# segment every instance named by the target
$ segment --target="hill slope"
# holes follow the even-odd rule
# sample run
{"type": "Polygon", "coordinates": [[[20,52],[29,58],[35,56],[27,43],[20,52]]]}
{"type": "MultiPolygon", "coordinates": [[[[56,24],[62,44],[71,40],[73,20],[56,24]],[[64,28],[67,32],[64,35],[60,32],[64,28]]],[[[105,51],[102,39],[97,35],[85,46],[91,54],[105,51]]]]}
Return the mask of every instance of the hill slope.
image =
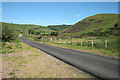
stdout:
{"type": "MultiPolygon", "coordinates": [[[[48,27],[37,25],[32,24],[28,24],[28,30],[31,31],[29,30],[34,30],[34,34],[45,34],[53,32],[55,30],[53,30],[48,27]]],[[[8,24],[9,26],[10,27],[14,29],[14,31],[19,32],[17,33],[23,32],[21,33],[26,34],[27,28],[27,24],[17,24],[9,23],[0,22],[1,23],[2,23],[2,27],[4,27],[4,24],[8,24]]]]}
{"type": "Polygon", "coordinates": [[[48,27],[53,30],[57,31],[61,31],[72,26],[73,25],[49,25],[48,27]]]}
{"type": "Polygon", "coordinates": [[[118,35],[118,28],[119,30],[118,23],[118,15],[116,14],[96,14],[98,15],[91,16],[86,18],[81,21],[78,22],[72,26],[65,30],[61,32],[61,36],[73,36],[77,37],[84,36],[105,36],[114,35],[118,35]]]}

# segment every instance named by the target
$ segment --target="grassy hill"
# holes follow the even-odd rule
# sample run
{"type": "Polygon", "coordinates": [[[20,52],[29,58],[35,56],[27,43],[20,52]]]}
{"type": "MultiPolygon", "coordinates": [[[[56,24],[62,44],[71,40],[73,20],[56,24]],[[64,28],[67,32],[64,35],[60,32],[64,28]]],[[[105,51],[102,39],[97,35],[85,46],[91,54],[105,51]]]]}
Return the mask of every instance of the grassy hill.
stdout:
{"type": "Polygon", "coordinates": [[[61,31],[72,26],[73,25],[49,25],[48,27],[53,30],[57,31],[61,31]]]}
{"type": "MultiPolygon", "coordinates": [[[[55,30],[53,30],[48,27],[38,25],[28,24],[28,28],[29,32],[31,30],[33,30],[34,34],[48,34],[54,31],[55,30]]],[[[14,29],[14,31],[15,31],[19,33],[23,32],[21,33],[26,34],[27,30],[27,24],[20,24],[6,23],[2,22],[2,27],[4,27],[4,24],[10,25],[8,26],[14,29]]]]}
{"type": "Polygon", "coordinates": [[[78,22],[72,26],[67,29],[63,30],[60,35],[63,36],[72,36],[76,37],[87,36],[112,36],[110,35],[115,36],[119,35],[118,34],[118,28],[119,30],[118,23],[118,15],[116,14],[96,14],[98,15],[94,15],[86,18],[81,21],[78,22]]]}
{"type": "Polygon", "coordinates": [[[38,26],[36,27],[31,28],[33,29],[35,34],[50,34],[52,32],[56,32],[48,27],[42,26],[38,26]]]}

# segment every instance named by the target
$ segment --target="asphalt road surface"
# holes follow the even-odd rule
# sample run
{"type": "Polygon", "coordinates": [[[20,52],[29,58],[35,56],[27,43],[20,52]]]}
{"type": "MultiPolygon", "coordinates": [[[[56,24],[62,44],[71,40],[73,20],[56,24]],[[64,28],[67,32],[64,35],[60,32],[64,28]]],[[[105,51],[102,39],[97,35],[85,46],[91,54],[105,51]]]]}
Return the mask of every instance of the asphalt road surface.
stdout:
{"type": "Polygon", "coordinates": [[[115,59],[107,57],[97,55],[89,53],[86,53],[74,50],[62,48],[54,46],[47,45],[45,44],[30,40],[26,38],[20,38],[20,40],[21,40],[25,43],[32,46],[45,52],[53,56],[66,62],[79,68],[92,74],[100,78],[105,79],[112,79],[114,80],[116,77],[116,80],[119,76],[118,67],[118,59],[115,59]]]}

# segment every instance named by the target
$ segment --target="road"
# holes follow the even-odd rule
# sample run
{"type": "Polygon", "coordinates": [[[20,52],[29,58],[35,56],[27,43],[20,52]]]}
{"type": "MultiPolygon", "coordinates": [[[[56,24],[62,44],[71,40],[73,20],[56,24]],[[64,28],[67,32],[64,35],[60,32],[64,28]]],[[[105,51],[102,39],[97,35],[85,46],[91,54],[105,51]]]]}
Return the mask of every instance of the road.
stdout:
{"type": "Polygon", "coordinates": [[[68,49],[58,47],[49,45],[42,43],[41,43],[27,39],[28,38],[20,38],[20,40],[27,44],[32,46],[45,52],[55,57],[76,67],[78,67],[78,68],[88,72],[98,77],[103,79],[107,79],[109,78],[114,80],[118,78],[119,77],[118,74],[119,76],[118,71],[118,59],[115,59],[107,57],[97,55],[89,53],[86,53],[79,51],[68,49]]]}

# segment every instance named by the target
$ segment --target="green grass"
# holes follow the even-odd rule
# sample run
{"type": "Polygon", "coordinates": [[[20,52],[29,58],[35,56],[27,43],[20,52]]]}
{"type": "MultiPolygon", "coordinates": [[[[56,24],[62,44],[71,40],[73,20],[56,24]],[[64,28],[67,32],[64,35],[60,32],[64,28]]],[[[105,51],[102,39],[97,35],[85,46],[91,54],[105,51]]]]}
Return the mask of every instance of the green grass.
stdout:
{"type": "Polygon", "coordinates": [[[94,15],[86,18],[81,21],[80,21],[76,23],[72,26],[66,29],[61,32],[60,36],[72,36],[76,37],[85,36],[109,36],[118,34],[118,27],[116,30],[114,26],[117,22],[118,25],[118,15],[116,14],[96,14],[98,15],[94,15]]]}
{"type": "MultiPolygon", "coordinates": [[[[109,56],[118,57],[118,38],[120,37],[100,37],[96,38],[98,37],[93,37],[94,43],[95,41],[93,48],[92,46],[92,42],[91,44],[92,39],[90,36],[89,38],[87,37],[83,38],[74,38],[73,41],[73,42],[72,44],[72,39],[70,39],[70,38],[66,40],[67,39],[62,39],[62,37],[60,41],[60,39],[56,39],[56,42],[54,38],[52,41],[47,40],[49,39],[48,38],[44,38],[44,42],[43,43],[55,46],[58,46],[70,49],[80,50],[80,51],[92,53],[105,55],[109,56]],[[105,40],[107,40],[107,48],[105,48],[105,40]],[[83,42],[81,47],[81,39],[82,39],[82,43],[83,42]],[[60,42],[67,42],[65,43],[58,43],[60,42]]],[[[37,40],[35,41],[42,42],[41,40],[37,40]]],[[[28,38],[33,40],[35,39],[32,38],[28,38]]]]}
{"type": "Polygon", "coordinates": [[[72,26],[73,25],[49,25],[51,26],[47,26],[51,29],[57,31],[61,31],[72,26]]]}
{"type": "MultiPolygon", "coordinates": [[[[34,34],[40,33],[41,34],[46,34],[44,33],[49,34],[54,31],[55,30],[53,30],[48,27],[39,25],[29,24],[28,25],[28,30],[33,29],[34,30],[34,34]]],[[[16,33],[17,37],[19,34],[20,33],[22,32],[22,34],[26,34],[27,30],[27,24],[18,24],[8,23],[0,22],[0,23],[4,24],[8,24],[9,26],[9,27],[13,28],[16,33]]],[[[4,27],[3,25],[2,27],[4,27]]]]}
{"type": "Polygon", "coordinates": [[[10,72],[10,73],[7,74],[11,76],[15,75],[15,73],[14,72],[10,72]]]}
{"type": "Polygon", "coordinates": [[[22,49],[22,45],[20,44],[21,42],[17,37],[16,40],[9,42],[2,42],[2,53],[0,54],[11,53],[12,53],[16,51],[17,50],[18,50],[22,49]]]}

